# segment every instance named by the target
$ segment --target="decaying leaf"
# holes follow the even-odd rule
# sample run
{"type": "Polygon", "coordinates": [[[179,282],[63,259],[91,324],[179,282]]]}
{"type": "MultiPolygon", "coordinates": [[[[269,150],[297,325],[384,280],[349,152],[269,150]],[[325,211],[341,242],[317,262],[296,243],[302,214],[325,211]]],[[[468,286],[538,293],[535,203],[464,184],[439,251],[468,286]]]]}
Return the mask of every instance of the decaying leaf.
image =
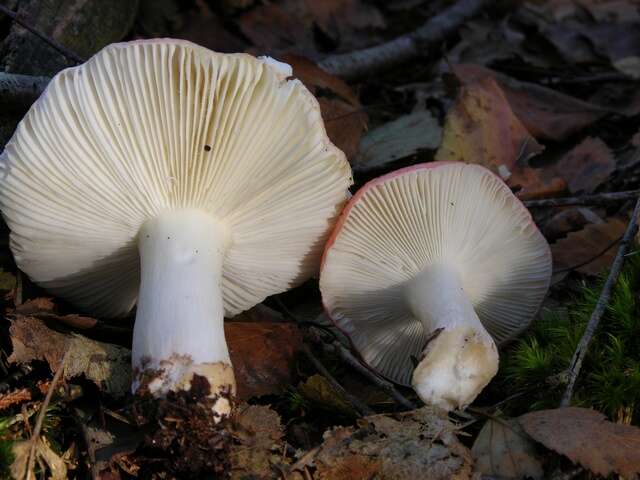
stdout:
{"type": "Polygon", "coordinates": [[[337,411],[353,417],[355,413],[350,403],[345,399],[335,390],[324,376],[316,374],[310,377],[298,386],[298,390],[309,400],[315,403],[325,409],[337,411]]]}
{"type": "Polygon", "coordinates": [[[315,95],[318,100],[327,133],[332,142],[345,153],[348,159],[352,159],[356,155],[360,141],[367,124],[367,116],[363,111],[357,96],[353,91],[343,80],[328,73],[323,70],[310,60],[298,55],[288,54],[281,57],[282,61],[291,65],[293,69],[293,76],[298,79],[315,95]]]}
{"type": "MultiPolygon", "coordinates": [[[[323,443],[317,450],[301,455],[301,460],[295,465],[302,469],[309,464],[315,466],[314,480],[352,480],[356,478],[373,478],[401,480],[415,480],[421,478],[433,480],[459,480],[471,478],[473,462],[469,450],[458,441],[455,435],[456,426],[447,419],[440,416],[427,407],[395,416],[391,415],[377,415],[360,419],[358,428],[336,428],[325,433],[323,443]]],[[[305,478],[298,470],[291,478],[300,480],[305,478]]]]}
{"type": "Polygon", "coordinates": [[[23,480],[35,480],[36,477],[33,471],[28,471],[29,456],[32,446],[32,442],[35,442],[35,455],[37,460],[47,466],[49,473],[48,480],[65,480],[68,478],[66,465],[63,459],[54,452],[48,444],[44,437],[40,437],[36,439],[17,442],[13,444],[12,448],[14,459],[10,469],[13,478],[23,480]]]}
{"type": "Polygon", "coordinates": [[[249,478],[256,479],[272,478],[272,465],[281,465],[283,458],[281,441],[284,435],[284,431],[278,414],[266,406],[248,405],[242,405],[238,409],[230,427],[236,442],[231,448],[230,458],[231,464],[231,479],[238,480],[249,478]]]}
{"type": "Polygon", "coordinates": [[[421,150],[435,149],[440,145],[442,130],[437,120],[426,110],[408,114],[368,132],[362,139],[360,143],[359,153],[353,163],[353,170],[363,172],[378,169],[389,166],[394,161],[414,155],[421,150]]]}
{"type": "Polygon", "coordinates": [[[518,418],[519,423],[532,438],[546,447],[565,456],[596,474],[606,477],[615,472],[631,480],[640,474],[640,428],[611,422],[607,420],[604,414],[590,409],[574,407],[569,407],[528,413],[518,418]]]}
{"type": "Polygon", "coordinates": [[[475,460],[475,470],[483,474],[503,478],[521,478],[542,479],[544,474],[541,462],[538,460],[535,449],[535,445],[523,431],[518,422],[512,419],[505,419],[498,421],[489,418],[477,436],[471,451],[475,460]]]}
{"type": "Polygon", "coordinates": [[[513,112],[530,134],[537,139],[547,139],[559,141],[581,130],[610,112],[605,108],[586,102],[548,88],[531,83],[519,81],[478,65],[466,64],[461,64],[454,67],[454,72],[459,80],[464,84],[472,84],[483,78],[491,78],[495,80],[502,90],[513,112]]]}
{"type": "Polygon", "coordinates": [[[598,275],[610,266],[616,254],[616,248],[608,248],[613,246],[623,235],[626,229],[626,222],[616,218],[610,218],[605,223],[587,225],[584,229],[568,234],[566,238],[561,239],[552,244],[551,248],[555,271],[573,268],[579,272],[590,275],[598,275]]]}
{"type": "Polygon", "coordinates": [[[346,50],[362,47],[376,40],[373,30],[385,26],[384,19],[376,7],[360,0],[324,0],[320,2],[316,0],[280,0],[269,2],[248,11],[239,19],[239,26],[243,34],[257,46],[266,51],[280,51],[293,50],[308,55],[314,55],[320,50],[339,47],[346,50]],[[316,32],[322,32],[319,40],[316,32]]]}
{"type": "Polygon", "coordinates": [[[497,172],[511,171],[515,168],[516,162],[519,158],[531,156],[543,149],[528,132],[513,113],[501,89],[493,79],[486,77],[462,87],[455,105],[447,114],[441,146],[436,155],[436,160],[450,160],[477,163],[492,168],[497,172]]]}
{"type": "MultiPolygon", "coordinates": [[[[18,363],[27,363],[33,360],[46,360],[53,372],[57,369],[67,348],[71,351],[65,368],[64,378],[69,379],[83,374],[111,395],[122,395],[129,390],[131,380],[130,349],[89,339],[81,335],[62,333],[48,328],[44,321],[34,315],[43,315],[41,308],[48,308],[50,302],[42,300],[23,305],[22,310],[33,312],[33,316],[17,314],[11,323],[10,334],[14,350],[8,361],[18,363]]],[[[292,383],[293,361],[302,344],[302,337],[295,324],[276,322],[237,322],[225,322],[225,334],[236,376],[239,399],[245,399],[256,396],[279,392],[292,383]]]]}
{"type": "Polygon", "coordinates": [[[10,332],[11,341],[13,346],[13,352],[8,360],[14,363],[27,363],[33,360],[45,360],[49,365],[52,371],[56,371],[59,367],[66,351],[69,350],[69,357],[65,365],[64,378],[68,379],[82,375],[93,381],[103,390],[113,395],[123,395],[129,388],[131,380],[130,351],[126,348],[89,339],[81,335],[61,333],[48,328],[41,320],[31,316],[16,315],[11,321],[10,332]]]}
{"type": "Polygon", "coordinates": [[[602,224],[606,222],[592,210],[585,207],[569,207],[556,213],[546,222],[542,231],[545,237],[549,242],[553,242],[565,236],[571,232],[576,232],[582,229],[589,224],[602,224]]]}
{"type": "Polygon", "coordinates": [[[436,154],[436,160],[462,161],[479,164],[491,169],[516,190],[519,198],[528,199],[548,195],[562,191],[565,187],[565,181],[556,177],[546,178],[539,170],[529,167],[527,160],[544,149],[530,134],[514,114],[504,94],[496,82],[491,77],[483,77],[474,82],[463,86],[455,104],[447,114],[440,148],[436,154]]]}
{"type": "Polygon", "coordinates": [[[572,194],[585,193],[593,193],[597,187],[606,181],[615,169],[616,163],[613,154],[606,144],[598,138],[588,137],[562,157],[560,161],[555,165],[555,171],[561,176],[566,179],[569,190],[572,194]]]}
{"type": "Polygon", "coordinates": [[[232,363],[236,377],[238,398],[244,400],[257,396],[282,392],[292,382],[294,371],[294,358],[300,352],[302,345],[302,336],[296,325],[289,323],[265,322],[225,322],[225,334],[230,353],[232,363]]]}

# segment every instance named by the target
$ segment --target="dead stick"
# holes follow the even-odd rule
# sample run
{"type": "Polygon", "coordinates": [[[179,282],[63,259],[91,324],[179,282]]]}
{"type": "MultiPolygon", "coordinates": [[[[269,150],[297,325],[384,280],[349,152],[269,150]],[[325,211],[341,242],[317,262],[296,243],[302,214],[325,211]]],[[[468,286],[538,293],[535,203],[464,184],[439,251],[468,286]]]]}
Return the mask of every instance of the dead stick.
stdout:
{"type": "Polygon", "coordinates": [[[338,353],[341,358],[350,366],[377,386],[383,390],[394,399],[397,403],[410,410],[413,410],[417,408],[415,404],[405,397],[394,387],[392,383],[384,379],[361,363],[356,357],[352,355],[350,351],[336,341],[334,341],[328,346],[338,353]]]}
{"type": "Polygon", "coordinates": [[[33,27],[23,20],[14,12],[8,8],[0,4],[0,12],[10,17],[17,23],[38,37],[43,41],[55,49],[68,59],[72,60],[76,63],[82,63],[85,61],[81,57],[74,53],[58,42],[50,38],[33,27]]]}
{"type": "Polygon", "coordinates": [[[604,313],[608,304],[612,290],[618,278],[624,262],[626,253],[629,246],[638,230],[637,226],[638,218],[640,214],[640,197],[638,197],[631,218],[621,242],[617,253],[608,276],[586,328],[580,340],[572,358],[568,375],[568,384],[562,398],[560,406],[569,406],[574,391],[575,383],[581,369],[583,361],[593,336],[604,313]]]}
{"type": "Polygon", "coordinates": [[[51,78],[42,76],[37,76],[23,75],[0,72],[0,105],[13,105],[27,108],[40,96],[49,82],[51,78]]]}
{"type": "Polygon", "coordinates": [[[307,346],[303,344],[302,351],[313,364],[318,371],[325,377],[336,391],[350,402],[360,415],[365,416],[371,415],[375,413],[370,407],[356,397],[352,395],[344,389],[317,358],[313,354],[307,346]]]}
{"type": "Polygon", "coordinates": [[[478,14],[484,7],[493,3],[487,0],[460,0],[452,6],[430,19],[422,26],[413,32],[406,34],[386,43],[372,47],[343,54],[329,56],[320,62],[320,67],[332,74],[348,79],[354,79],[407,61],[423,53],[427,47],[440,42],[452,34],[467,20],[478,14]]]}
{"type": "Polygon", "coordinates": [[[630,190],[632,191],[611,192],[574,197],[554,198],[535,200],[523,201],[524,205],[529,208],[546,207],[558,207],[565,206],[586,205],[603,204],[634,199],[640,195],[640,190],[630,190]]]}
{"type": "Polygon", "coordinates": [[[68,356],[70,350],[67,350],[51,382],[48,390],[39,412],[31,437],[31,443],[26,471],[27,477],[28,477],[34,466],[36,458],[36,448],[37,444],[40,440],[39,438],[45,416],[46,416],[46,411],[50,402],[55,389],[63,374],[68,356]]]}

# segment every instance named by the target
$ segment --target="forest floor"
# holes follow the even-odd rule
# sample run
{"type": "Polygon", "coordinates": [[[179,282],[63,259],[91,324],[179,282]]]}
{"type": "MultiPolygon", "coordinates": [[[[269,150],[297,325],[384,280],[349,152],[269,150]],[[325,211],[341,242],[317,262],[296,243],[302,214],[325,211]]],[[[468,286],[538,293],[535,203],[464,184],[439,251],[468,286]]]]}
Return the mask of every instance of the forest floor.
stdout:
{"type": "Polygon", "coordinates": [[[159,400],[130,393],[130,353],[134,314],[120,322],[94,318],[35,286],[14,264],[6,224],[0,235],[0,478],[96,478],[107,480],[135,478],[332,479],[401,479],[640,478],[640,262],[635,241],[640,193],[640,4],[634,0],[427,1],[423,0],[183,0],[86,0],[79,9],[74,1],[0,0],[0,6],[16,15],[0,14],[0,150],[51,76],[90,57],[109,42],[165,36],[186,39],[216,51],[268,55],[291,65],[294,73],[318,99],[329,137],[347,156],[354,173],[353,193],[369,180],[402,167],[435,160],[461,160],[482,165],[498,173],[529,210],[553,251],[552,286],[531,329],[501,349],[500,373],[468,409],[446,415],[423,405],[411,389],[393,384],[369,369],[323,312],[317,279],[274,297],[226,322],[225,332],[239,386],[234,415],[217,424],[211,417],[207,386],[194,381],[191,390],[159,400]]]}

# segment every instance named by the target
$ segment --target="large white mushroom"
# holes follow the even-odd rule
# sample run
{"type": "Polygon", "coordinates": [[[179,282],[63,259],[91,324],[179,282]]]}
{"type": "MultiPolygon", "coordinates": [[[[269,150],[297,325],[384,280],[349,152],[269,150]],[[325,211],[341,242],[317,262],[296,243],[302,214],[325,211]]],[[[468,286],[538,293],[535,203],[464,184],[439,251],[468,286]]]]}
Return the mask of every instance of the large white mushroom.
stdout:
{"type": "MultiPolygon", "coordinates": [[[[299,81],[289,79],[291,67],[270,59],[258,59],[246,54],[219,54],[185,41],[162,39],[109,45],[83,65],[60,72],[24,118],[0,158],[0,207],[11,232],[11,245],[17,264],[36,284],[103,318],[124,316],[138,303],[133,342],[134,391],[143,377],[154,394],[188,387],[194,373],[206,376],[214,394],[236,388],[223,331],[223,315],[233,316],[272,295],[298,284],[316,272],[325,239],[347,197],[352,178],[344,155],[327,138],[317,101],[299,81]]],[[[225,412],[229,406],[222,401],[215,410],[225,412]]]]}
{"type": "Polygon", "coordinates": [[[483,167],[458,163],[436,162],[406,168],[373,180],[360,189],[347,205],[326,246],[321,271],[320,288],[327,313],[350,338],[365,362],[388,378],[405,385],[411,384],[425,402],[448,410],[468,405],[489,382],[498,370],[498,354],[496,345],[513,337],[525,329],[534,316],[549,286],[551,271],[551,251],[527,210],[499,178],[483,167]],[[414,370],[412,355],[420,362],[414,370]]]}

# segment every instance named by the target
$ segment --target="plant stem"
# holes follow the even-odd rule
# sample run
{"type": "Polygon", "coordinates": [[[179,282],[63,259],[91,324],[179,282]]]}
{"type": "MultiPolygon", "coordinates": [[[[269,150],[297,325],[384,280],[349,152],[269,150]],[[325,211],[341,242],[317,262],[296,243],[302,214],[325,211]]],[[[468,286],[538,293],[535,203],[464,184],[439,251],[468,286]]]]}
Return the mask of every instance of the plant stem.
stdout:
{"type": "Polygon", "coordinates": [[[568,375],[568,383],[559,406],[569,406],[573,393],[576,380],[580,372],[585,355],[586,356],[590,343],[608,304],[613,288],[620,274],[625,258],[626,253],[638,229],[637,224],[640,213],[640,196],[636,201],[632,216],[621,242],[617,253],[608,276],[586,328],[579,342],[570,364],[568,375]]]}
{"type": "Polygon", "coordinates": [[[14,12],[0,3],[0,12],[10,17],[15,22],[35,35],[43,41],[55,49],[67,58],[75,62],[76,64],[83,63],[85,60],[78,55],[71,51],[61,44],[53,39],[50,38],[36,29],[27,22],[23,20],[14,12]]]}
{"type": "Polygon", "coordinates": [[[336,391],[351,403],[357,412],[362,416],[366,416],[373,415],[375,412],[366,404],[348,392],[346,390],[330,373],[318,359],[313,354],[307,345],[303,344],[302,351],[312,363],[317,370],[322,374],[336,391]]]}
{"type": "Polygon", "coordinates": [[[319,63],[320,67],[332,74],[348,79],[354,79],[395,65],[409,60],[426,52],[428,47],[440,42],[452,34],[467,20],[475,16],[485,7],[493,3],[487,0],[461,0],[439,14],[429,19],[423,26],[412,32],[398,37],[391,41],[372,47],[343,54],[329,56],[319,63]]]}
{"type": "Polygon", "coordinates": [[[523,201],[524,205],[529,208],[570,206],[583,205],[596,205],[635,199],[640,195],[640,190],[634,190],[630,191],[611,192],[574,197],[554,198],[535,200],[523,201]]]}

